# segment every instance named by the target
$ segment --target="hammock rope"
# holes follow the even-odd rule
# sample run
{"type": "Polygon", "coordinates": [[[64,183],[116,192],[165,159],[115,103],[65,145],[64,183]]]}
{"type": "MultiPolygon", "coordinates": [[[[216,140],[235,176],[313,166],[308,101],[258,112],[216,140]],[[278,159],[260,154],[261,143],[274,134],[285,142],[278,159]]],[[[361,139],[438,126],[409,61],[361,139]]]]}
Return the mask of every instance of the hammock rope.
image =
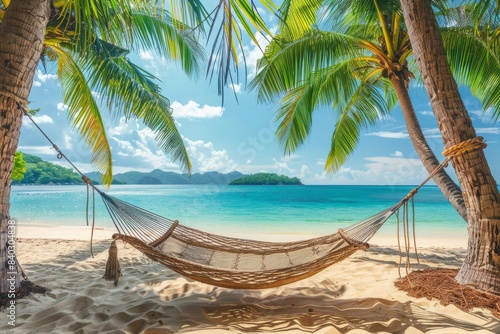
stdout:
{"type": "Polygon", "coordinates": [[[470,151],[486,147],[482,137],[472,138],[446,149],[443,153],[446,157],[422,183],[412,190],[396,204],[360,222],[339,230],[335,233],[307,240],[288,242],[269,242],[236,238],[212,234],[179,224],[178,220],[172,220],[108,195],[97,188],[64,154],[37,124],[28,112],[21,104],[17,105],[53,146],[59,159],[64,158],[81,176],[87,187],[86,220],[89,225],[89,204],[90,188],[92,188],[92,229],[90,245],[92,255],[92,242],[95,223],[95,192],[99,194],[115,226],[119,233],[113,235],[113,240],[110,247],[104,278],[113,281],[116,287],[121,275],[121,270],[118,260],[116,240],[121,240],[131,245],[153,260],[163,264],[182,275],[198,281],[222,287],[242,289],[255,289],[275,287],[297,281],[311,276],[361,249],[369,249],[368,242],[379,229],[395,213],[398,221],[398,246],[401,257],[401,248],[399,237],[400,208],[402,207],[403,234],[406,256],[405,268],[408,272],[409,264],[410,236],[408,203],[411,202],[414,245],[416,251],[414,208],[413,197],[433,176],[446,166],[452,158],[470,151]]]}

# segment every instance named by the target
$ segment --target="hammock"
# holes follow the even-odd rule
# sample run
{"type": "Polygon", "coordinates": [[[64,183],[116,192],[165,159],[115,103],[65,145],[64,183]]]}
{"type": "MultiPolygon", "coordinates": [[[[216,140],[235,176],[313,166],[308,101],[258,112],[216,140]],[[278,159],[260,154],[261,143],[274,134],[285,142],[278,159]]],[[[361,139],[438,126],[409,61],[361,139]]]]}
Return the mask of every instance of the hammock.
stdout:
{"type": "Polygon", "coordinates": [[[277,243],[226,237],[208,233],[182,225],[176,221],[160,216],[108,195],[96,189],[101,196],[110,215],[119,233],[114,235],[104,277],[117,283],[121,273],[117,258],[116,240],[121,240],[133,246],[151,259],[164,265],[182,275],[204,283],[227,288],[250,289],[270,288],[294,282],[311,276],[333,264],[344,259],[360,249],[368,249],[367,242],[390,217],[405,203],[407,199],[365,220],[340,230],[336,233],[303,241],[277,243]]]}
{"type": "MultiPolygon", "coordinates": [[[[270,288],[294,282],[311,276],[333,264],[344,259],[360,249],[369,249],[368,241],[389,218],[403,206],[403,220],[408,224],[408,200],[455,156],[477,149],[482,149],[486,147],[482,137],[470,138],[447,149],[443,153],[446,157],[423,182],[402,199],[399,203],[367,219],[332,234],[304,241],[276,243],[227,237],[208,233],[182,225],[177,221],[166,218],[107,195],[95,187],[92,183],[61,151],[36,123],[25,108],[17,101],[17,105],[53,146],[59,159],[64,158],[82,177],[89,187],[100,194],[116,228],[120,233],[112,235],[114,240],[111,245],[104,278],[113,281],[116,286],[121,275],[121,270],[118,262],[116,241],[121,240],[133,246],[153,260],[163,264],[182,275],[201,282],[226,288],[253,289],[270,288]]],[[[405,244],[408,255],[408,229],[403,223],[405,244]]],[[[88,222],[88,201],[87,203],[87,224],[88,222]]]]}

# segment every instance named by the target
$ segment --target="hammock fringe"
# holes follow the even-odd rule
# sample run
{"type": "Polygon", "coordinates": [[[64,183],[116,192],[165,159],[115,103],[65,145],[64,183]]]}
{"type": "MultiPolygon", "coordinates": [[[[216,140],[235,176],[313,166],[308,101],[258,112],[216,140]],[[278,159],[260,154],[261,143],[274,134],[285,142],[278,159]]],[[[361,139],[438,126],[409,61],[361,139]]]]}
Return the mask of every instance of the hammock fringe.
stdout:
{"type": "Polygon", "coordinates": [[[114,281],[114,285],[117,286],[121,275],[121,270],[120,265],[118,259],[118,252],[116,242],[114,239],[110,246],[109,251],[108,259],[106,265],[105,273],[103,278],[110,281],[114,281]]]}

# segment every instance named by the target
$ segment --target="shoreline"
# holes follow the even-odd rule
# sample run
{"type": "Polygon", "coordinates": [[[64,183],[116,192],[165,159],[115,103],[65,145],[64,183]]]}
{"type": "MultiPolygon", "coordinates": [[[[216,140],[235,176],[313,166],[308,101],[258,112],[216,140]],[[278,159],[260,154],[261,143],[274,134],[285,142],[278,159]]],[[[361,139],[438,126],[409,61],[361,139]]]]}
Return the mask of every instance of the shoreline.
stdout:
{"type": "MultiPolygon", "coordinates": [[[[18,225],[16,229],[16,237],[20,239],[49,239],[90,241],[91,231],[91,226],[34,226],[18,225]]],[[[417,230],[416,235],[417,248],[438,246],[444,248],[467,248],[467,231],[465,226],[462,231],[458,230],[447,231],[448,234],[444,233],[438,233],[435,231],[424,233],[417,230]]],[[[226,232],[218,233],[225,236],[244,239],[248,239],[275,242],[281,242],[296,241],[315,238],[323,235],[315,233],[291,232],[286,233],[272,232],[265,233],[241,231],[226,232]]],[[[398,240],[396,231],[389,231],[387,229],[379,231],[368,243],[372,246],[393,247],[398,247],[398,240]]],[[[94,240],[107,240],[112,241],[112,235],[119,232],[114,228],[104,227],[95,227],[93,236],[94,240]]],[[[405,242],[400,238],[401,246],[405,242]]],[[[413,238],[411,238],[411,245],[413,249],[413,238]]]]}

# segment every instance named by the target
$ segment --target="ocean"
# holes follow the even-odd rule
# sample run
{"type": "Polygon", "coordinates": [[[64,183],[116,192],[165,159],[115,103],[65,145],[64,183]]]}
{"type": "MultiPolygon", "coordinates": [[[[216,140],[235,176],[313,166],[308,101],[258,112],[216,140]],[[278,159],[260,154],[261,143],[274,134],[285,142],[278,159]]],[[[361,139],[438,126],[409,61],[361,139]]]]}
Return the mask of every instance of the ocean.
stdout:
{"type": "MultiPolygon", "coordinates": [[[[144,209],[169,218],[178,220],[182,224],[209,232],[229,235],[236,231],[239,235],[252,234],[296,234],[317,236],[336,232],[338,228],[344,227],[369,217],[399,202],[413,187],[409,186],[318,186],[314,185],[296,186],[239,186],[217,185],[113,185],[106,193],[144,209]]],[[[82,185],[72,186],[13,186],[11,194],[11,215],[20,226],[85,226],[86,187],[82,185]]],[[[463,234],[467,226],[436,186],[426,186],[419,190],[415,197],[417,235],[446,235],[451,236],[455,233],[463,234]]],[[[96,192],[96,227],[112,228],[113,224],[98,194],[96,192]]],[[[378,233],[389,234],[396,233],[396,218],[391,218],[378,233]]]]}

